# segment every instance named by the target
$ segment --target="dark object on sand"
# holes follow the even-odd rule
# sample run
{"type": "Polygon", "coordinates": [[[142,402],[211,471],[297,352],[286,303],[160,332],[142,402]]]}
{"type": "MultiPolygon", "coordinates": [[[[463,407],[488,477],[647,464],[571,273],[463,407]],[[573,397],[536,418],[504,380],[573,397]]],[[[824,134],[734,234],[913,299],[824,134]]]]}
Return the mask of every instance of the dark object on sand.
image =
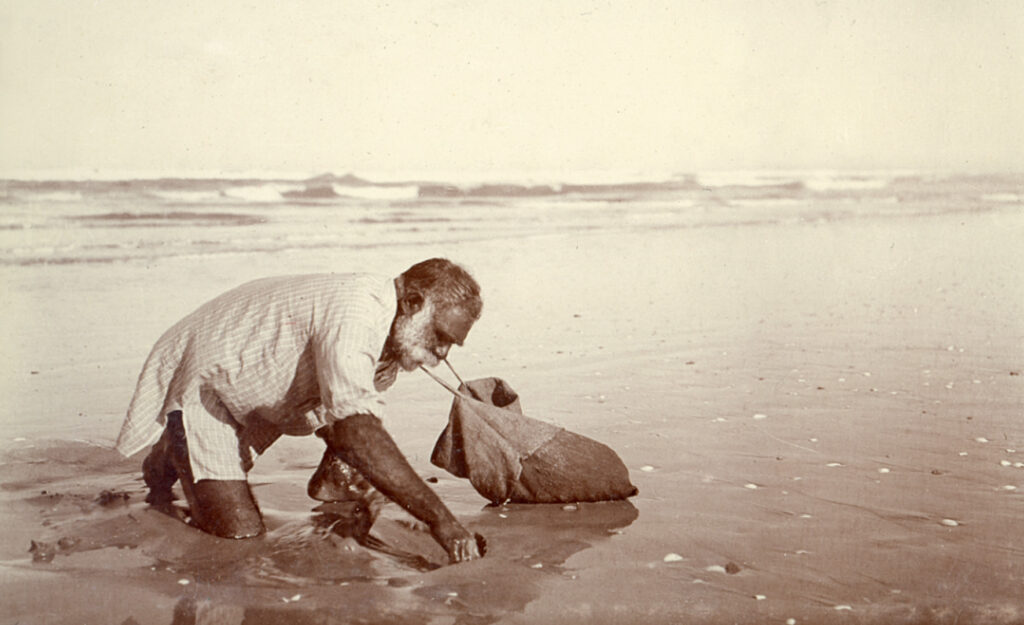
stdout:
{"type": "Polygon", "coordinates": [[[33,562],[43,562],[48,563],[53,561],[57,551],[57,547],[53,543],[31,540],[29,551],[32,555],[33,562]]]}
{"type": "Polygon", "coordinates": [[[525,416],[522,412],[517,394],[500,378],[487,378],[463,382],[457,391],[434,377],[455,395],[447,426],[437,441],[431,457],[432,463],[459,477],[467,478],[478,492],[493,503],[561,503],[618,500],[635,495],[638,489],[630,482],[627,469],[617,454],[606,445],[556,426],[525,416]]]}
{"type": "Polygon", "coordinates": [[[130,493],[123,491],[102,490],[96,500],[99,505],[105,507],[109,507],[127,504],[130,498],[130,493]]]}

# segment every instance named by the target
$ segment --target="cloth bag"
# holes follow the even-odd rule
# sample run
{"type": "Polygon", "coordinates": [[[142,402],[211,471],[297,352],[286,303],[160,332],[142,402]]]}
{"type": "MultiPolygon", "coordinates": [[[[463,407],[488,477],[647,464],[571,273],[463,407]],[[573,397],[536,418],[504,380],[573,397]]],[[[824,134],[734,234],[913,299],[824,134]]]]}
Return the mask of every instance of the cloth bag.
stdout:
{"type": "Polygon", "coordinates": [[[435,445],[431,458],[433,464],[469,481],[478,492],[493,503],[555,503],[588,502],[625,499],[638,493],[636,487],[630,483],[628,470],[615,452],[602,443],[524,415],[517,395],[506,382],[498,378],[485,378],[462,383],[457,391],[437,377],[434,378],[455,395],[446,427],[435,445]]]}

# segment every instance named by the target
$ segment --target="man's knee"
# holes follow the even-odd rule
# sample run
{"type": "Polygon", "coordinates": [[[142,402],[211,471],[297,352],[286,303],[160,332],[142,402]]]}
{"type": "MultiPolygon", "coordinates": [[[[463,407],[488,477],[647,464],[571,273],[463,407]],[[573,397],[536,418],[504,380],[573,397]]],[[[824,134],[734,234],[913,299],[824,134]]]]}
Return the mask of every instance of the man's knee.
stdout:
{"type": "Polygon", "coordinates": [[[261,515],[246,480],[201,480],[192,484],[192,495],[189,502],[193,520],[202,530],[220,537],[229,538],[248,538],[258,536],[265,531],[261,515]]]}

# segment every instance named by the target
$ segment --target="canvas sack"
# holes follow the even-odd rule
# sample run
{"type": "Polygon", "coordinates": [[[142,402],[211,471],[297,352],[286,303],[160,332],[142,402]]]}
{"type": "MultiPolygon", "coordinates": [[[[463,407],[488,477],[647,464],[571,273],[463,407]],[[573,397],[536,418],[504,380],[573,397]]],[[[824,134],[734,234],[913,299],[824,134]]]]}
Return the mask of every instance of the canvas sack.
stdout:
{"type": "Polygon", "coordinates": [[[457,391],[434,377],[455,395],[446,427],[435,445],[431,459],[432,463],[459,477],[467,478],[478,492],[493,503],[556,503],[587,502],[624,499],[637,494],[637,489],[630,481],[627,469],[617,454],[604,444],[548,423],[523,415],[517,393],[504,381],[498,378],[485,378],[462,383],[457,391]]]}

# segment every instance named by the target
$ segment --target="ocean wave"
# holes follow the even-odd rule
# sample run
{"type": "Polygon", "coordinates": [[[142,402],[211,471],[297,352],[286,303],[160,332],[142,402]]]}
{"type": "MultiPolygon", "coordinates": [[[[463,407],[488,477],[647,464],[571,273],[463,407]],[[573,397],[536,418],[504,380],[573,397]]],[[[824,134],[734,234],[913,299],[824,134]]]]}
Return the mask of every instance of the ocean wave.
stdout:
{"type": "MultiPolygon", "coordinates": [[[[353,223],[373,225],[382,224],[435,223],[447,223],[455,221],[451,218],[433,215],[420,215],[410,212],[393,212],[393,213],[377,216],[367,216],[353,220],[353,223]]],[[[460,221],[465,221],[465,219],[460,219],[460,221]]]]}
{"type": "Polygon", "coordinates": [[[249,202],[281,202],[284,198],[284,193],[294,191],[302,188],[292,185],[282,185],[270,183],[265,183],[261,184],[256,184],[235,186],[231,186],[222,190],[221,193],[224,197],[249,202]]]}
{"type": "Polygon", "coordinates": [[[333,185],[333,189],[336,194],[341,197],[345,197],[363,199],[386,200],[393,200],[414,199],[419,196],[419,185],[411,185],[381,186],[376,185],[370,186],[359,186],[359,187],[339,185],[333,185]]]}
{"type": "Polygon", "coordinates": [[[729,200],[729,204],[744,207],[789,207],[807,205],[807,200],[785,197],[764,197],[762,198],[737,198],[729,200]]]}
{"type": "Polygon", "coordinates": [[[489,197],[514,198],[546,196],[552,196],[560,193],[560,189],[554,186],[544,185],[490,184],[475,185],[463,187],[451,184],[426,183],[419,185],[418,192],[419,197],[426,198],[466,198],[489,197]]]}
{"type": "Polygon", "coordinates": [[[91,225],[106,227],[140,227],[163,226],[198,225],[216,225],[241,226],[259,224],[267,221],[264,216],[237,213],[215,212],[189,212],[179,211],[158,213],[154,212],[139,213],[125,212],[114,212],[92,215],[81,215],[68,217],[69,220],[80,222],[91,225]]]}
{"type": "Polygon", "coordinates": [[[166,202],[172,203],[199,204],[216,201],[225,198],[219,190],[152,190],[145,192],[149,197],[166,202]]]}
{"type": "Polygon", "coordinates": [[[697,174],[694,179],[698,186],[706,189],[753,188],[803,187],[803,179],[798,175],[787,174],[780,172],[748,171],[722,171],[720,172],[702,172],[697,174]]]}
{"type": "Polygon", "coordinates": [[[862,176],[856,175],[831,175],[827,176],[811,176],[803,181],[807,189],[814,191],[862,191],[881,190],[890,186],[893,180],[892,176],[884,175],[874,176],[866,175],[862,176]]]}
{"type": "Polygon", "coordinates": [[[1023,200],[1021,194],[1015,193],[993,193],[991,194],[985,194],[981,196],[982,201],[1001,203],[1019,203],[1023,200]]]}
{"type": "Polygon", "coordinates": [[[349,201],[382,202],[508,202],[572,198],[625,202],[648,202],[667,197],[700,197],[727,203],[732,198],[769,198],[819,196],[830,198],[876,196],[880,193],[895,193],[904,198],[950,193],[973,193],[976,198],[1020,194],[1020,175],[985,176],[918,174],[911,172],[837,171],[727,171],[677,175],[656,179],[618,179],[573,181],[572,174],[542,182],[414,180],[376,182],[348,174],[341,176],[326,174],[302,180],[223,179],[213,178],[184,179],[55,181],[0,181],[0,203],[53,204],[56,208],[95,201],[138,202],[191,205],[272,204],[324,204],[349,201]]]}
{"type": "Polygon", "coordinates": [[[378,185],[370,184],[355,186],[336,184],[315,184],[307,184],[303,189],[288,190],[281,192],[282,197],[289,200],[305,201],[304,200],[318,201],[348,199],[381,200],[386,201],[413,200],[418,198],[420,189],[418,185],[378,185]]]}
{"type": "Polygon", "coordinates": [[[78,191],[51,191],[47,192],[34,193],[30,198],[36,202],[58,202],[62,203],[79,202],[83,200],[83,194],[78,191]]]}
{"type": "Polygon", "coordinates": [[[333,185],[325,184],[327,185],[318,185],[306,186],[305,188],[296,190],[286,190],[281,193],[282,197],[289,200],[327,200],[336,199],[340,197],[336,192],[333,185]]]}

